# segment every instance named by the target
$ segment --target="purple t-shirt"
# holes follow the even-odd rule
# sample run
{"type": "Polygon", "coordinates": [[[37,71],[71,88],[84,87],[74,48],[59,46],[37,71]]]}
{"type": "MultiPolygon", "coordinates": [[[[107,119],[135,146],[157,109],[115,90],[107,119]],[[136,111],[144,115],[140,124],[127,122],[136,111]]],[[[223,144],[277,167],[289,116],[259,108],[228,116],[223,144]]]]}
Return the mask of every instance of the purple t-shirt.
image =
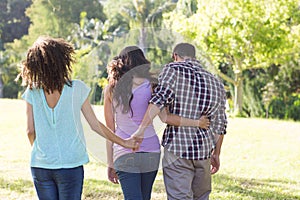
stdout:
{"type": "MultiPolygon", "coordinates": [[[[151,85],[148,80],[143,83],[137,87],[132,90],[133,96],[131,103],[132,112],[122,113],[122,107],[121,105],[115,108],[115,113],[116,129],[115,134],[124,139],[129,138],[138,128],[143,118],[148,106],[148,103],[151,97],[151,85]]],[[[143,141],[140,147],[139,152],[160,152],[160,145],[158,137],[152,124],[146,128],[143,141]]],[[[114,160],[123,155],[128,153],[132,153],[132,149],[127,149],[117,144],[113,144],[114,154],[114,160]]]]}

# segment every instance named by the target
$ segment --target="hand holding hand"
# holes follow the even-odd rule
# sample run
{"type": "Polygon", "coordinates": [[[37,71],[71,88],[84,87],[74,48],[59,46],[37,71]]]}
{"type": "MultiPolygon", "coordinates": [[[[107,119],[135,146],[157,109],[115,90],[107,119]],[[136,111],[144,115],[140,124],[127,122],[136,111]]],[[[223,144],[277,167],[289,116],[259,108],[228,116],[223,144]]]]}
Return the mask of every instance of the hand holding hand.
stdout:
{"type": "Polygon", "coordinates": [[[135,140],[137,144],[138,142],[138,145],[139,143],[138,148],[133,148],[133,151],[137,151],[138,150],[140,145],[142,142],[144,138],[144,131],[143,131],[139,129],[134,133],[132,134],[131,138],[135,140]]]}
{"type": "Polygon", "coordinates": [[[207,116],[203,115],[204,116],[201,116],[199,120],[199,124],[198,124],[200,128],[207,129],[209,128],[210,122],[207,116]]]}
{"type": "Polygon", "coordinates": [[[119,184],[119,181],[117,180],[119,180],[117,175],[114,169],[110,167],[108,167],[107,172],[108,177],[109,181],[110,181],[115,184],[119,184]]]}
{"type": "Polygon", "coordinates": [[[134,150],[136,149],[138,150],[141,143],[140,141],[133,137],[131,137],[129,138],[124,140],[124,147],[129,148],[134,150]]]}

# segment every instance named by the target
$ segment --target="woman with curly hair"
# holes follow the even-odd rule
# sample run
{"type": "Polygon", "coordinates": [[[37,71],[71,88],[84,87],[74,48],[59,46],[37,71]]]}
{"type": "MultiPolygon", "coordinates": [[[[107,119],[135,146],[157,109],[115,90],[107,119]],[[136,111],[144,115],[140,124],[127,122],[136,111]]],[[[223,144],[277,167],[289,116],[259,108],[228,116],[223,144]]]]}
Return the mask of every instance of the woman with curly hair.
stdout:
{"type": "Polygon", "coordinates": [[[128,148],[137,148],[138,146],[133,139],[124,140],[113,133],[106,127],[102,123],[98,121],[88,100],[90,89],[82,81],[70,79],[72,70],[71,65],[74,61],[73,56],[75,52],[73,46],[62,39],[58,39],[47,37],[40,37],[28,51],[26,59],[22,62],[22,70],[20,74],[22,78],[22,85],[27,86],[22,98],[26,101],[27,135],[32,146],[31,161],[30,165],[35,187],[39,198],[45,200],[49,199],[54,200],[80,200],[82,192],[84,173],[83,165],[89,161],[80,115],[82,112],[93,131],[113,142],[128,148]]]}
{"type": "MultiPolygon", "coordinates": [[[[119,55],[110,62],[107,67],[109,84],[104,93],[104,112],[106,124],[115,134],[124,139],[129,138],[138,128],[142,120],[148,106],[148,102],[152,94],[152,88],[157,81],[152,76],[150,72],[150,63],[145,57],[141,49],[135,46],[128,46],[121,51],[119,55]]],[[[137,152],[133,152],[109,141],[107,141],[108,178],[111,182],[116,184],[120,182],[125,200],[133,199],[134,200],[147,200],[151,199],[151,193],[153,184],[158,170],[160,159],[160,146],[158,137],[152,124],[146,128],[143,140],[137,152]]],[[[162,112],[161,117],[162,121],[169,124],[185,126],[199,126],[207,129],[210,121],[205,117],[200,118],[200,120],[195,120],[184,118],[174,115],[167,114],[162,112]]]]}

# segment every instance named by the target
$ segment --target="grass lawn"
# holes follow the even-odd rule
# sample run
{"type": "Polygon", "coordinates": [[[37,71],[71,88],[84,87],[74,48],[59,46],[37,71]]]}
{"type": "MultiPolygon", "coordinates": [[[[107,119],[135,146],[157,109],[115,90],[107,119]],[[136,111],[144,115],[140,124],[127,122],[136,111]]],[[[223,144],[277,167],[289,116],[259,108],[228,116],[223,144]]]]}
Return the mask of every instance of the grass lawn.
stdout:
{"type": "MultiPolygon", "coordinates": [[[[221,168],[219,172],[213,176],[213,190],[210,199],[233,200],[239,199],[244,200],[289,200],[300,199],[300,122],[259,119],[230,118],[229,121],[227,134],[224,139],[221,157],[221,168]]],[[[24,102],[20,100],[16,100],[0,99],[0,196],[0,200],[37,200],[31,178],[29,166],[29,157],[31,148],[27,139],[25,132],[25,113],[24,102]]],[[[83,199],[88,200],[111,200],[123,199],[121,190],[119,185],[114,185],[107,181],[106,176],[106,172],[104,146],[105,140],[98,137],[99,153],[91,149],[91,162],[85,166],[85,179],[83,195],[83,199]]],[[[160,170],[154,185],[152,196],[154,200],[166,199],[163,183],[162,174],[160,170]]],[[[103,121],[101,114],[101,107],[94,107],[101,121],[103,121]]]]}

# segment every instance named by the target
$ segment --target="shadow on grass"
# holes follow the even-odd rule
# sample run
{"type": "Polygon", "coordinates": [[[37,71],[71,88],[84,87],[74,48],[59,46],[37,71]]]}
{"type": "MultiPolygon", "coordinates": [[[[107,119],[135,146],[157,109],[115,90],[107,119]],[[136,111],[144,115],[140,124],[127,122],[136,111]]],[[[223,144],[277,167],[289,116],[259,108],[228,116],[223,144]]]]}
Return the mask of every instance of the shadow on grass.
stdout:
{"type": "Polygon", "coordinates": [[[11,191],[19,193],[25,193],[32,189],[34,187],[32,182],[28,180],[19,179],[15,180],[11,180],[9,181],[2,178],[0,178],[0,188],[2,189],[11,191]]]}
{"type": "Polygon", "coordinates": [[[213,176],[213,186],[212,199],[253,199],[276,200],[296,200],[300,199],[299,183],[292,181],[281,179],[251,179],[236,177],[229,176],[222,174],[217,174],[213,176]],[[220,198],[225,196],[228,198],[220,198]]]}

